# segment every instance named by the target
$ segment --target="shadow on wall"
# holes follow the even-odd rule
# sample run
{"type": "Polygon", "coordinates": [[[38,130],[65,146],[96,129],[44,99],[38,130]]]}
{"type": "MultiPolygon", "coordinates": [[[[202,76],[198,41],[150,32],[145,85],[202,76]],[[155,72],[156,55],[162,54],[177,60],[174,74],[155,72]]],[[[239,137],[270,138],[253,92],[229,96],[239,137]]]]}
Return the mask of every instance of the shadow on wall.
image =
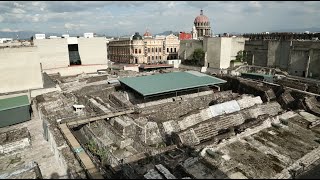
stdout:
{"type": "Polygon", "coordinates": [[[50,177],[50,179],[73,179],[75,178],[72,178],[71,173],[71,171],[68,167],[67,171],[67,175],[60,176],[57,172],[52,173],[50,177]]]}

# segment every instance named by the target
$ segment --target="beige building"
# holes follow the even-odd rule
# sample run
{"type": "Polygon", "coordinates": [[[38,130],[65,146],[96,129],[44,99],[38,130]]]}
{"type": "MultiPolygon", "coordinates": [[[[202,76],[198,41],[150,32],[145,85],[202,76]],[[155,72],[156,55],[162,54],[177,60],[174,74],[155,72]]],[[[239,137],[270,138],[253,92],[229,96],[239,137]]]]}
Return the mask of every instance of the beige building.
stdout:
{"type": "Polygon", "coordinates": [[[238,52],[244,50],[245,42],[249,38],[237,37],[204,37],[204,40],[187,40],[181,41],[180,45],[179,58],[183,61],[193,60],[193,54],[196,49],[202,49],[206,53],[205,57],[201,63],[203,66],[216,69],[226,69],[230,67],[230,61],[235,60],[238,52]]]}
{"type": "Polygon", "coordinates": [[[59,73],[64,76],[65,75],[73,75],[83,73],[81,72],[90,73],[95,72],[99,69],[106,69],[108,66],[107,55],[106,38],[102,37],[85,38],[83,37],[78,38],[76,37],[66,37],[68,38],[46,39],[35,39],[33,43],[37,47],[40,58],[40,62],[43,70],[49,74],[52,73],[59,73]]]}
{"type": "Polygon", "coordinates": [[[245,42],[249,38],[237,37],[208,37],[204,38],[203,43],[204,49],[207,54],[205,60],[204,66],[213,68],[222,69],[226,69],[230,67],[230,63],[231,61],[236,59],[237,53],[244,50],[245,42]]]}
{"type": "Polygon", "coordinates": [[[167,60],[174,59],[178,59],[178,53],[180,45],[180,42],[177,36],[171,34],[167,36],[159,36],[153,37],[148,30],[142,37],[137,33],[131,37],[125,38],[121,38],[115,41],[110,41],[108,45],[108,49],[109,59],[114,62],[125,63],[140,63],[138,64],[147,63],[166,63],[167,60]]]}
{"type": "Polygon", "coordinates": [[[40,58],[36,47],[25,47],[20,46],[16,47],[0,47],[0,70],[1,74],[0,79],[0,93],[6,93],[10,92],[21,91],[31,89],[36,89],[43,88],[43,82],[41,70],[40,65],[40,58]]]}

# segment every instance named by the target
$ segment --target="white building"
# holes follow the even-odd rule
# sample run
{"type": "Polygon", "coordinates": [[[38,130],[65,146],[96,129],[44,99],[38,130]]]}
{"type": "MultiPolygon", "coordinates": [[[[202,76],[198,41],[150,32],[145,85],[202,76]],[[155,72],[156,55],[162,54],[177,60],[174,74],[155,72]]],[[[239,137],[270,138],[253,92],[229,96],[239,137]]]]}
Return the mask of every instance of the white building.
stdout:
{"type": "Polygon", "coordinates": [[[237,37],[205,37],[203,41],[203,48],[206,53],[207,53],[205,61],[204,66],[213,68],[222,69],[226,69],[230,67],[230,62],[231,60],[235,60],[238,52],[242,50],[243,52],[244,48],[245,42],[249,38],[237,37]]]}
{"type": "Polygon", "coordinates": [[[0,93],[5,93],[17,91],[21,91],[30,89],[34,89],[43,88],[43,82],[40,64],[40,60],[39,55],[37,51],[37,47],[23,47],[18,47],[0,48],[0,70],[1,74],[0,79],[0,93]]]}
{"type": "Polygon", "coordinates": [[[93,38],[94,37],[94,33],[84,33],[84,38],[93,38]]]}
{"type": "Polygon", "coordinates": [[[63,38],[67,38],[70,37],[69,34],[63,34],[62,36],[63,38]]]}
{"type": "Polygon", "coordinates": [[[38,39],[34,40],[34,45],[37,46],[41,64],[44,71],[50,74],[59,72],[63,76],[80,74],[84,72],[87,73],[92,73],[97,72],[98,69],[105,69],[108,67],[107,56],[107,49],[106,40],[104,37],[86,38],[68,37],[70,38],[46,39],[38,39]]]}
{"type": "Polygon", "coordinates": [[[45,39],[46,38],[45,34],[35,34],[35,39],[45,39]]]}
{"type": "Polygon", "coordinates": [[[8,43],[13,41],[13,39],[11,38],[0,38],[0,43],[8,43]]]}

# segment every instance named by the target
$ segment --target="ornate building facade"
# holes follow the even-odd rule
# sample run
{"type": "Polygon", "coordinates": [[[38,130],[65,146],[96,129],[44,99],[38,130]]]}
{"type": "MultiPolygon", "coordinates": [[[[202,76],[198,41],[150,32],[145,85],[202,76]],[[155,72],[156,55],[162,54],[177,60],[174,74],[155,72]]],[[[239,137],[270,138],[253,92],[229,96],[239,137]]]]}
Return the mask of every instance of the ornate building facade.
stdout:
{"type": "Polygon", "coordinates": [[[165,63],[167,60],[176,59],[178,58],[178,53],[180,45],[180,42],[177,36],[171,34],[167,36],[159,36],[153,37],[148,30],[144,33],[143,37],[137,33],[131,37],[125,38],[121,38],[118,40],[109,42],[108,47],[108,59],[114,62],[125,63],[134,63],[139,64],[144,63],[148,64],[161,63],[165,63]]]}

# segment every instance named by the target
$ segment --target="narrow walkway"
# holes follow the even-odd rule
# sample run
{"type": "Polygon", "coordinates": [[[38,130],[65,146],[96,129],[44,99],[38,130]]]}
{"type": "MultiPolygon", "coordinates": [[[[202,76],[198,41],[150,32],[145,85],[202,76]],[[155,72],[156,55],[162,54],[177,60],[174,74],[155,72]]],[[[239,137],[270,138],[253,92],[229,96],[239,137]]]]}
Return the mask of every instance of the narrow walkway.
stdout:
{"type": "Polygon", "coordinates": [[[7,169],[15,168],[13,167],[24,163],[28,163],[34,161],[38,164],[42,175],[44,179],[48,179],[58,177],[67,179],[67,174],[66,170],[59,166],[59,163],[53,152],[52,152],[50,143],[45,140],[43,136],[43,132],[42,121],[39,119],[37,110],[34,105],[32,105],[33,113],[31,120],[26,122],[4,128],[1,128],[1,131],[9,131],[15,129],[20,129],[24,127],[28,129],[31,138],[30,142],[30,146],[26,147],[26,148],[12,153],[5,156],[0,157],[0,163],[5,163],[9,159],[13,159],[18,156],[21,161],[13,164],[12,163],[8,165],[7,169]]]}
{"type": "Polygon", "coordinates": [[[81,146],[72,133],[69,129],[66,124],[59,124],[59,127],[60,129],[67,141],[70,146],[75,153],[80,162],[80,163],[87,172],[91,180],[92,179],[104,179],[102,175],[101,175],[99,171],[95,166],[90,158],[87,154],[82,148],[81,146]]]}
{"type": "Polygon", "coordinates": [[[101,116],[94,117],[78,120],[70,120],[66,122],[68,125],[69,126],[80,125],[95,121],[104,119],[109,118],[110,118],[126,114],[130,114],[134,112],[134,110],[130,110],[132,109],[118,112],[111,112],[101,116]]]}

